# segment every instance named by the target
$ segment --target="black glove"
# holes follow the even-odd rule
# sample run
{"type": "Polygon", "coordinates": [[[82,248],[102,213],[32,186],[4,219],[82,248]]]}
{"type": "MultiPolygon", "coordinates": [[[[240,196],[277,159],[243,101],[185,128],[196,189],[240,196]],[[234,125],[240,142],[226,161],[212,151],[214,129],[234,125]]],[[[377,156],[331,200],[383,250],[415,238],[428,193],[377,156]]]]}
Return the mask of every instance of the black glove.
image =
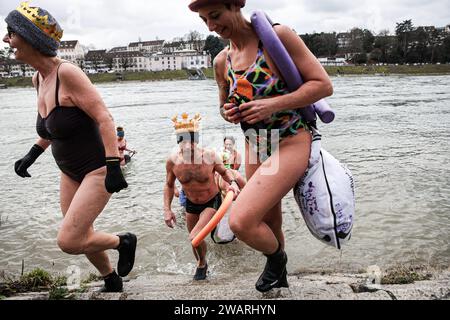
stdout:
{"type": "Polygon", "coordinates": [[[15,166],[14,166],[16,174],[23,178],[30,177],[31,177],[27,170],[35,161],[45,150],[40,146],[36,144],[35,144],[30,150],[27,155],[26,155],[21,159],[15,162],[15,166]]]}
{"type": "Polygon", "coordinates": [[[123,176],[122,171],[120,165],[120,158],[116,157],[107,157],[106,159],[107,175],[106,173],[105,184],[106,190],[110,193],[118,192],[123,189],[129,187],[123,176]]]}

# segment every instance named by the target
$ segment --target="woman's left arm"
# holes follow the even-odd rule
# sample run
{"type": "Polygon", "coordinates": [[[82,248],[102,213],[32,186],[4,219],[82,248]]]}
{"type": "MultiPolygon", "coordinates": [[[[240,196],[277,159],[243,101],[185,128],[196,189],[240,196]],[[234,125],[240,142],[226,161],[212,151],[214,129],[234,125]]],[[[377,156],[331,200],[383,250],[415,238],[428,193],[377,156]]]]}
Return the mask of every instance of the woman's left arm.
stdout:
{"type": "MultiPolygon", "coordinates": [[[[243,120],[251,124],[267,119],[275,112],[286,110],[301,108],[312,104],[324,98],[333,94],[333,87],[330,79],[327,73],[320,63],[297,34],[287,26],[278,25],[273,28],[283,44],[297,67],[301,72],[304,84],[295,91],[285,95],[271,98],[252,101],[241,105],[241,113],[243,120]]],[[[274,66],[273,59],[268,59],[274,66]]]]}
{"type": "Polygon", "coordinates": [[[106,157],[119,157],[119,152],[117,145],[116,135],[114,121],[103,100],[90,80],[82,70],[71,64],[65,63],[61,65],[59,72],[59,76],[64,93],[68,95],[64,98],[69,98],[73,104],[81,109],[91,117],[98,125],[105,149],[106,157]]]}

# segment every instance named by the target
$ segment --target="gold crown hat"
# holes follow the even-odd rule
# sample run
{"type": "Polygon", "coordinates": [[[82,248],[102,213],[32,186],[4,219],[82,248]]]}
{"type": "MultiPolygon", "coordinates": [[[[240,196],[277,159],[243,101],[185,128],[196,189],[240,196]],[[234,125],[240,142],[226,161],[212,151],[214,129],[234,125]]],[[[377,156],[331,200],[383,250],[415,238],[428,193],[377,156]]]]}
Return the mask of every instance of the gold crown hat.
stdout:
{"type": "Polygon", "coordinates": [[[181,121],[178,121],[178,116],[174,116],[172,119],[173,125],[174,123],[175,133],[178,134],[194,132],[199,132],[200,130],[200,122],[203,118],[197,113],[193,118],[189,119],[189,115],[187,113],[183,113],[181,116],[181,121]]]}
{"type": "Polygon", "coordinates": [[[10,12],[6,18],[5,21],[11,29],[22,37],[36,49],[45,55],[50,56],[56,56],[63,33],[63,31],[54,17],[47,10],[37,7],[30,7],[29,2],[27,1],[21,3],[17,9],[10,12]]]}
{"type": "Polygon", "coordinates": [[[241,8],[245,6],[246,2],[246,0],[191,0],[190,4],[189,5],[189,9],[194,12],[198,12],[199,8],[203,7],[203,6],[219,4],[233,4],[241,7],[241,8]]]}

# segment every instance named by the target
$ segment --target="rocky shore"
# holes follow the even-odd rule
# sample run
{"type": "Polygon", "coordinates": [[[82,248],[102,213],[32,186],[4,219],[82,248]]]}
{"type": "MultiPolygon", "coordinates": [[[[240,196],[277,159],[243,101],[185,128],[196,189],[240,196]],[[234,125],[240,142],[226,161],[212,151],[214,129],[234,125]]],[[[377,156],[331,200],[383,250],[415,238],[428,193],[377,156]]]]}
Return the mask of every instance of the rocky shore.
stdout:
{"type": "MultiPolygon", "coordinates": [[[[287,277],[291,287],[287,289],[275,289],[263,295],[254,289],[254,283],[258,276],[258,274],[229,276],[210,276],[208,280],[195,283],[189,275],[156,275],[148,276],[144,275],[134,279],[128,279],[124,284],[124,292],[106,294],[97,292],[103,282],[94,282],[89,284],[81,291],[67,293],[64,299],[79,300],[266,300],[406,300],[450,300],[450,270],[445,270],[429,272],[421,279],[428,279],[405,284],[377,284],[379,279],[368,274],[338,274],[314,273],[310,272],[291,274],[287,277]]],[[[4,299],[7,300],[49,300],[49,292],[33,292],[20,294],[4,299]]],[[[413,282],[398,277],[396,282],[413,282]]]]}

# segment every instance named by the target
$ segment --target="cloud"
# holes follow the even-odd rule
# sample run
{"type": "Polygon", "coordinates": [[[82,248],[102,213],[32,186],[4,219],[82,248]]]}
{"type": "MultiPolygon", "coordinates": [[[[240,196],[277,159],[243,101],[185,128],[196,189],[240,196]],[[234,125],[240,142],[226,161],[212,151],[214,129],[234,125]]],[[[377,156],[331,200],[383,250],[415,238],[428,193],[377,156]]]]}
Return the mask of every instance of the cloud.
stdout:
{"type": "MultiPolygon", "coordinates": [[[[168,40],[185,35],[192,30],[196,30],[205,35],[209,33],[201,19],[187,8],[189,0],[167,0],[163,1],[147,0],[69,0],[65,1],[45,0],[32,0],[31,5],[44,7],[53,14],[65,30],[63,40],[79,39],[83,45],[94,45],[98,48],[110,48],[114,46],[125,45],[132,41],[161,39],[168,40]]],[[[357,2],[348,0],[247,0],[247,5],[242,12],[248,17],[253,10],[260,9],[266,11],[273,20],[290,26],[300,33],[347,31],[354,27],[367,28],[375,32],[385,29],[394,32],[396,22],[400,22],[406,19],[412,19],[414,25],[427,25],[444,26],[450,23],[448,12],[448,0],[361,0],[357,2]]],[[[19,1],[1,1],[0,6],[0,30],[5,30],[4,17],[18,5],[19,1]]]]}

